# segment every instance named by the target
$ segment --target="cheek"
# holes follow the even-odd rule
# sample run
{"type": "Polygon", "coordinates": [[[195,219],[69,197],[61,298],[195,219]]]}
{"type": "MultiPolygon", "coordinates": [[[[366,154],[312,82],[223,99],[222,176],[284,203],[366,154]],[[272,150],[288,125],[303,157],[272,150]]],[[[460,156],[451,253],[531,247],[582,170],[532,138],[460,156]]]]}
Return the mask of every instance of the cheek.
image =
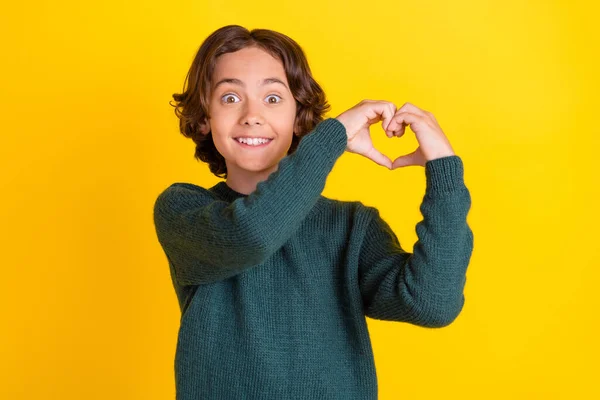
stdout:
{"type": "Polygon", "coordinates": [[[213,140],[215,143],[221,141],[222,143],[230,130],[230,125],[226,122],[231,119],[221,115],[216,115],[216,113],[212,115],[211,122],[211,131],[213,136],[213,140]]]}
{"type": "Polygon", "coordinates": [[[229,138],[227,136],[227,132],[228,132],[226,128],[218,124],[211,124],[211,128],[212,138],[214,145],[218,152],[223,156],[225,151],[226,153],[230,145],[228,142],[229,138]]]}
{"type": "Polygon", "coordinates": [[[287,134],[293,132],[295,128],[295,121],[296,117],[295,114],[295,110],[279,110],[278,112],[274,113],[270,119],[273,127],[275,129],[281,134],[285,133],[287,134]]]}
{"type": "Polygon", "coordinates": [[[216,106],[211,111],[211,118],[210,123],[212,129],[218,132],[224,132],[235,118],[235,111],[230,107],[229,109],[216,106]]]}

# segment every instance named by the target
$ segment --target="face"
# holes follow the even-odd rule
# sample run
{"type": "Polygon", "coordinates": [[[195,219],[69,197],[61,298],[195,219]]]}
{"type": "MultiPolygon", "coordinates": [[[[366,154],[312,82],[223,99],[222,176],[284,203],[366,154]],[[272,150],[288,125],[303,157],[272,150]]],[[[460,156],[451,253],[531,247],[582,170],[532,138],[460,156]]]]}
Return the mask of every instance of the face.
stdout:
{"type": "Polygon", "coordinates": [[[203,133],[212,132],[213,140],[216,148],[225,159],[229,178],[250,179],[258,177],[265,180],[271,172],[276,170],[280,160],[287,155],[293,138],[296,112],[296,102],[290,90],[283,65],[280,61],[261,49],[253,47],[226,54],[218,57],[212,78],[209,105],[209,112],[211,117],[203,127],[203,133]],[[267,143],[255,145],[257,137],[261,141],[266,138],[267,143]],[[238,142],[241,137],[244,141],[253,140],[250,144],[238,142]]]}

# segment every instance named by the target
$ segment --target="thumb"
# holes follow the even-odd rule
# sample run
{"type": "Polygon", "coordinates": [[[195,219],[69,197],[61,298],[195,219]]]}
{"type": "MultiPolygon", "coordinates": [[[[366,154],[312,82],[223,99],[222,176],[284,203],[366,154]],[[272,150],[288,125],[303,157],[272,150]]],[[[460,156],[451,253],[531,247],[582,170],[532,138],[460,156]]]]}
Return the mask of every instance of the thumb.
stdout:
{"type": "Polygon", "coordinates": [[[420,165],[418,161],[417,154],[417,150],[415,150],[415,151],[411,153],[397,158],[393,161],[391,169],[395,169],[400,167],[411,166],[420,165]]]}
{"type": "Polygon", "coordinates": [[[392,169],[392,162],[390,158],[383,154],[373,147],[371,149],[367,151],[367,153],[363,155],[376,163],[389,169],[392,169]]]}

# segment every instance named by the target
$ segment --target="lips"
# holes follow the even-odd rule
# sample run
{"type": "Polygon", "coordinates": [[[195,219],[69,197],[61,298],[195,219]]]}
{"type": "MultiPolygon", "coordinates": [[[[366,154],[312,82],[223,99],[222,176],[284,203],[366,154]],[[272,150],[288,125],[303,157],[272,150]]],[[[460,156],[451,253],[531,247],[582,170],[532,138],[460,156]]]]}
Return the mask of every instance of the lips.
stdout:
{"type": "Polygon", "coordinates": [[[267,139],[271,140],[274,138],[268,137],[258,137],[260,136],[253,137],[244,136],[240,137],[236,137],[232,138],[235,140],[240,139],[267,139]]]}
{"type": "Polygon", "coordinates": [[[248,148],[263,148],[270,144],[273,140],[271,139],[264,143],[261,143],[256,145],[252,145],[244,143],[241,142],[236,139],[233,139],[236,143],[243,147],[248,148]]]}

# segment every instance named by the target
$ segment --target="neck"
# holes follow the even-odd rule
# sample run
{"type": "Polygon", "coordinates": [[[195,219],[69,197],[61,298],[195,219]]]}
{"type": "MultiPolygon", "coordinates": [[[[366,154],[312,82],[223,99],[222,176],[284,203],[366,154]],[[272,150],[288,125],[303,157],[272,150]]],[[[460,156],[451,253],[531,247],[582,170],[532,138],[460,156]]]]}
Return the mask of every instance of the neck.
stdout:
{"type": "Polygon", "coordinates": [[[277,170],[278,165],[272,166],[272,168],[260,171],[251,171],[241,170],[234,167],[230,169],[228,165],[226,185],[238,192],[246,195],[255,191],[258,183],[267,180],[270,175],[277,170]]]}

